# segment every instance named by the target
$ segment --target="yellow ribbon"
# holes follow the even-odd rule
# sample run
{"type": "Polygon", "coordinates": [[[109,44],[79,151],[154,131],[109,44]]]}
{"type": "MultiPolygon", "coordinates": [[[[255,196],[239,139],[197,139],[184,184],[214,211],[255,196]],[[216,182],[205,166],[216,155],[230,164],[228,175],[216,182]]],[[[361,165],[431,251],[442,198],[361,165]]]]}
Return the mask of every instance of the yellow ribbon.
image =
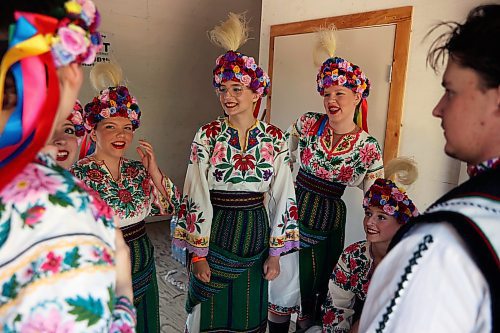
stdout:
{"type": "Polygon", "coordinates": [[[4,90],[5,81],[7,72],[10,67],[17,62],[24,58],[41,55],[51,50],[50,46],[47,41],[47,39],[42,35],[38,34],[24,41],[17,44],[8,50],[2,59],[0,66],[0,110],[2,110],[4,90]]]}

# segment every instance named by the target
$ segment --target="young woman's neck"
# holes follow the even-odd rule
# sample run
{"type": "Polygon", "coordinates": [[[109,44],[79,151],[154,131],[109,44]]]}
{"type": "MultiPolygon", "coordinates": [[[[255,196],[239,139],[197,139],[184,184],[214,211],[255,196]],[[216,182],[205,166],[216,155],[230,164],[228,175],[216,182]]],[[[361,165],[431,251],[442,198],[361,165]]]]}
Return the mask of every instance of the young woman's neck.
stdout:
{"type": "Polygon", "coordinates": [[[229,121],[237,130],[241,132],[245,132],[252,127],[255,123],[256,119],[254,118],[252,113],[245,112],[245,113],[240,114],[233,116],[229,116],[229,121]]]}
{"type": "Polygon", "coordinates": [[[371,243],[371,252],[374,258],[372,259],[376,262],[374,263],[378,263],[386,256],[387,252],[390,242],[379,242],[375,243],[371,243]]]}
{"type": "Polygon", "coordinates": [[[329,124],[336,134],[346,134],[351,132],[355,130],[357,125],[351,120],[343,122],[333,122],[329,119],[329,124]]]}
{"type": "Polygon", "coordinates": [[[111,155],[104,154],[98,149],[97,148],[94,154],[94,157],[96,160],[103,161],[105,162],[107,166],[111,168],[118,167],[121,157],[109,156],[111,155]]]}

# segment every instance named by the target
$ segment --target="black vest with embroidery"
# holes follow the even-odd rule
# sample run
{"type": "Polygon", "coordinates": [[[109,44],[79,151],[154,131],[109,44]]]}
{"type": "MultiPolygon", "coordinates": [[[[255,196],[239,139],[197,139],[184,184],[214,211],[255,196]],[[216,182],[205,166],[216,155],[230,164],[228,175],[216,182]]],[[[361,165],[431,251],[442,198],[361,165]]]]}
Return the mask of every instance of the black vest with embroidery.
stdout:
{"type": "MultiPolygon", "coordinates": [[[[428,210],[440,205],[439,210],[429,213],[425,213],[413,219],[401,228],[394,237],[389,247],[389,252],[416,224],[429,223],[437,223],[445,221],[455,228],[467,246],[470,254],[485,278],[489,286],[491,297],[492,325],[492,332],[500,332],[500,267],[498,254],[490,240],[487,236],[487,231],[481,228],[474,220],[474,216],[468,216],[455,211],[446,210],[446,203],[451,200],[463,199],[465,203],[469,197],[482,198],[492,201],[500,202],[500,168],[498,168],[488,170],[470,179],[446,194],[434,203],[428,210]]],[[[498,213],[498,208],[481,206],[481,208],[496,214],[498,213]]],[[[494,220],[495,228],[500,228],[500,220],[494,220]]]]}

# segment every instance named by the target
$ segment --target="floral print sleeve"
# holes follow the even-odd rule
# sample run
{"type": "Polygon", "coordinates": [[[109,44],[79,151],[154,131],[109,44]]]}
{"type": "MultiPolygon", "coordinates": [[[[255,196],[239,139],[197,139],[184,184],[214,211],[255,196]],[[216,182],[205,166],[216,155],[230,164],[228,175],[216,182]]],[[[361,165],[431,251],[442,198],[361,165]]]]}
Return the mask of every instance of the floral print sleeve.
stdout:
{"type": "Polygon", "coordinates": [[[153,205],[151,213],[153,215],[161,215],[172,214],[178,211],[180,207],[181,194],[179,192],[177,188],[173,183],[167,176],[163,175],[161,187],[162,186],[167,195],[166,197],[162,195],[161,191],[157,188],[152,180],[150,180],[150,185],[152,189],[152,205],[153,205]]]}
{"type": "MultiPolygon", "coordinates": [[[[189,251],[193,253],[197,256],[206,256],[208,252],[212,214],[212,209],[210,198],[208,179],[208,172],[210,155],[214,142],[214,137],[220,132],[220,125],[217,121],[203,127],[197,132],[191,146],[191,152],[184,185],[184,197],[181,205],[178,211],[178,220],[174,235],[174,242],[182,247],[187,247],[189,251]]],[[[223,154],[223,150],[218,146],[212,155],[212,159],[219,159],[221,154],[223,154]]]]}
{"type": "Polygon", "coordinates": [[[360,156],[363,163],[367,166],[366,173],[362,183],[359,187],[365,192],[370,188],[377,178],[383,178],[384,176],[382,153],[378,143],[374,138],[370,136],[366,143],[360,150],[360,156]]]}
{"type": "Polygon", "coordinates": [[[322,307],[322,318],[323,332],[349,332],[353,323],[352,318],[355,312],[354,307],[356,300],[361,301],[365,301],[371,273],[372,261],[369,251],[369,244],[365,241],[361,241],[352,244],[346,247],[333,271],[329,285],[329,292],[326,300],[322,307]]]}
{"type": "Polygon", "coordinates": [[[270,239],[270,255],[274,256],[299,248],[298,210],[295,199],[295,193],[292,175],[289,165],[289,153],[285,134],[279,129],[268,124],[268,132],[271,130],[275,132],[275,136],[272,136],[273,140],[274,158],[273,164],[274,174],[269,193],[270,197],[269,205],[270,213],[271,232],[270,239]]]}
{"type": "Polygon", "coordinates": [[[0,195],[0,288],[0,332],[134,332],[136,320],[134,307],[126,298],[115,298],[116,277],[115,262],[115,225],[110,207],[82,183],[55,163],[50,157],[40,154],[36,163],[31,163],[3,189],[0,195]]]}

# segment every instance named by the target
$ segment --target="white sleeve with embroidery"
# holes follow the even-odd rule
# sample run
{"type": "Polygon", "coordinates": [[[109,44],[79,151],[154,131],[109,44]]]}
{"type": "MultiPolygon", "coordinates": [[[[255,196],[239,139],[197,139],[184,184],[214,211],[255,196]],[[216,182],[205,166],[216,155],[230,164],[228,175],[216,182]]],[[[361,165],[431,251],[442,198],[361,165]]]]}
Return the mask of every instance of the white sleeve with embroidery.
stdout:
{"type": "Polygon", "coordinates": [[[191,149],[190,163],[188,166],[184,185],[183,202],[179,210],[178,215],[179,219],[174,234],[174,243],[187,248],[191,252],[198,256],[206,256],[208,253],[208,249],[213,213],[210,197],[207,172],[209,167],[210,151],[204,143],[201,137],[202,130],[200,129],[195,136],[191,149]]]}
{"type": "MultiPolygon", "coordinates": [[[[333,278],[329,280],[329,291],[328,298],[323,309],[323,330],[330,332],[349,332],[352,324],[352,319],[351,318],[354,314],[355,293],[350,290],[346,290],[336,283],[333,278]]],[[[349,258],[343,255],[342,255],[333,272],[334,276],[339,269],[344,272],[348,279],[350,279],[349,268],[347,263],[343,259],[349,258]]]]}
{"type": "Polygon", "coordinates": [[[377,268],[371,280],[367,298],[360,321],[359,332],[402,332],[409,333],[426,332],[430,333],[447,332],[461,333],[480,332],[491,332],[491,298],[488,286],[484,277],[472,259],[454,228],[446,223],[419,225],[392,250],[388,254],[377,268]]]}
{"type": "Polygon", "coordinates": [[[291,171],[289,167],[288,147],[286,141],[282,139],[279,143],[278,150],[275,155],[273,167],[274,173],[270,189],[270,201],[269,205],[271,234],[270,235],[270,255],[275,256],[299,247],[299,234],[297,221],[298,215],[298,210],[296,205],[294,184],[291,171]]]}

